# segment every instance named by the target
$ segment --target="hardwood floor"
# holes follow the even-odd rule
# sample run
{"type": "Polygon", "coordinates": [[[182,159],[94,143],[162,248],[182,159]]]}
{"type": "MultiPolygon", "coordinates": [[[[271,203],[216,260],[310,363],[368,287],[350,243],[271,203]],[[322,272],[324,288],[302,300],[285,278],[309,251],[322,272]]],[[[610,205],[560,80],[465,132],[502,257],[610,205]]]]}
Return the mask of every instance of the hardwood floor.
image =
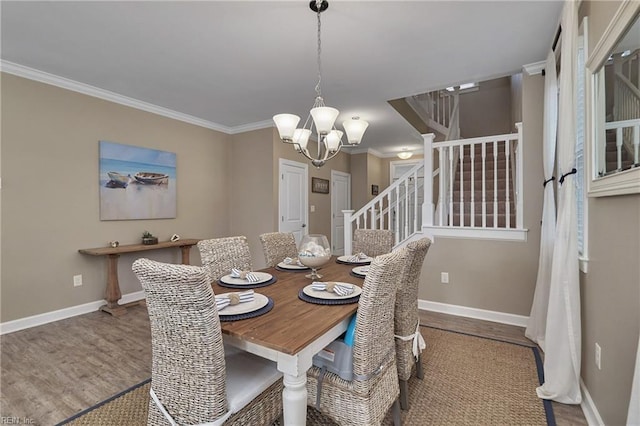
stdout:
{"type": "MultiPolygon", "coordinates": [[[[126,316],[113,317],[103,312],[95,312],[1,336],[0,421],[9,416],[30,420],[37,425],[53,425],[149,377],[151,373],[151,353],[149,323],[145,306],[132,306],[126,316]]],[[[421,312],[422,324],[518,343],[531,344],[524,336],[524,328],[430,312],[421,312]]],[[[588,425],[579,407],[553,403],[558,426],[573,425],[588,425]]]]}

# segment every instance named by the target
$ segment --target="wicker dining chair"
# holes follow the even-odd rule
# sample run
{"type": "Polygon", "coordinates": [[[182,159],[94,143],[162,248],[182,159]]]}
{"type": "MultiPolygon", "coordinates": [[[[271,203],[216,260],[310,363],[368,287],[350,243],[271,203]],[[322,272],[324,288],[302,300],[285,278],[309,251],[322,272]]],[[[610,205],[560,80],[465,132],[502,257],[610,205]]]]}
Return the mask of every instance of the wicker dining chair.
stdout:
{"type": "Polygon", "coordinates": [[[149,406],[148,425],[171,425],[170,417],[176,424],[191,425],[218,421],[225,425],[270,425],[282,415],[282,374],[277,371],[275,363],[241,351],[235,351],[225,357],[220,324],[213,292],[205,270],[196,266],[167,264],[142,258],[133,262],[133,270],[141,283],[145,293],[150,322],[152,350],[152,376],[149,406]]]}
{"type": "Polygon", "coordinates": [[[415,365],[418,379],[423,379],[423,372],[420,357],[421,347],[424,343],[419,328],[418,297],[419,280],[423,263],[431,243],[428,237],[410,243],[406,246],[408,253],[407,265],[400,280],[396,297],[394,318],[395,328],[395,338],[397,370],[400,388],[400,405],[403,410],[408,409],[408,383],[415,365]],[[415,346],[417,354],[413,352],[415,346]]]}
{"type": "Polygon", "coordinates": [[[262,245],[267,267],[273,267],[288,257],[295,258],[298,256],[298,251],[295,239],[293,233],[273,232],[269,233],[260,234],[259,239],[262,245]]]}
{"type": "Polygon", "coordinates": [[[200,254],[202,264],[206,269],[209,274],[211,282],[219,280],[222,277],[230,273],[232,268],[248,271],[252,270],[252,259],[248,242],[246,236],[235,236],[204,240],[199,241],[197,244],[200,254]]]}
{"type": "Polygon", "coordinates": [[[363,253],[370,257],[374,257],[391,252],[394,245],[394,236],[393,232],[389,230],[371,229],[356,229],[354,233],[352,253],[363,253]]]}
{"type": "Polygon", "coordinates": [[[398,281],[403,272],[408,254],[404,248],[375,258],[371,264],[364,283],[358,306],[353,346],[353,369],[354,379],[350,381],[344,380],[338,375],[314,366],[307,372],[307,403],[332,419],[340,425],[380,425],[393,405],[394,425],[400,426],[399,389],[395,356],[395,347],[393,333],[393,314],[398,281]]]}

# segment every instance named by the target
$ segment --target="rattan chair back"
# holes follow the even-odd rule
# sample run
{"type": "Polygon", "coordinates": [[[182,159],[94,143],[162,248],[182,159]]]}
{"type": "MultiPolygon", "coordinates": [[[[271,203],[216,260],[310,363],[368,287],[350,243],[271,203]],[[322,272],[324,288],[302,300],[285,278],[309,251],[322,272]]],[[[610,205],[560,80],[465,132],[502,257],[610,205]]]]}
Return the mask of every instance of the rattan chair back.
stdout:
{"type": "MultiPolygon", "coordinates": [[[[132,266],[144,290],[150,320],[152,347],[152,387],[160,401],[178,424],[198,424],[213,421],[228,412],[225,383],[225,367],[223,341],[213,293],[205,269],[195,266],[165,264],[146,259],[137,259],[132,266]]],[[[150,401],[149,424],[162,425],[168,423],[154,403],[150,401]]]]}
{"type": "Polygon", "coordinates": [[[374,257],[391,252],[394,245],[394,235],[391,230],[371,229],[355,229],[352,248],[352,253],[364,253],[370,257],[374,257]]]}
{"type": "Polygon", "coordinates": [[[273,267],[288,257],[294,258],[298,256],[298,252],[295,239],[293,233],[272,232],[261,234],[259,237],[264,254],[267,267],[273,267]]]}
{"type": "Polygon", "coordinates": [[[234,236],[221,238],[202,240],[197,243],[201,258],[202,265],[206,268],[211,282],[216,281],[225,275],[229,274],[232,268],[237,268],[241,270],[248,271],[252,270],[252,260],[250,250],[246,236],[234,236]]]}
{"type": "Polygon", "coordinates": [[[394,406],[394,425],[400,425],[400,419],[398,399],[399,389],[395,359],[395,348],[393,332],[393,315],[398,282],[406,263],[408,251],[404,248],[388,254],[376,257],[370,266],[363,287],[358,306],[353,348],[353,366],[354,380],[346,381],[336,374],[321,371],[318,367],[312,367],[307,374],[308,404],[317,406],[321,412],[334,420],[338,425],[381,425],[390,407],[394,406]]]}
{"type": "MultiPolygon", "coordinates": [[[[395,304],[395,313],[394,317],[395,329],[395,335],[400,336],[406,336],[415,333],[419,322],[418,303],[418,297],[419,281],[423,263],[431,243],[431,239],[426,238],[421,239],[410,243],[406,246],[408,252],[407,265],[399,284],[395,304]]],[[[404,341],[396,338],[396,353],[398,373],[400,380],[408,380],[411,375],[412,369],[416,361],[412,351],[412,340],[404,341]]]]}

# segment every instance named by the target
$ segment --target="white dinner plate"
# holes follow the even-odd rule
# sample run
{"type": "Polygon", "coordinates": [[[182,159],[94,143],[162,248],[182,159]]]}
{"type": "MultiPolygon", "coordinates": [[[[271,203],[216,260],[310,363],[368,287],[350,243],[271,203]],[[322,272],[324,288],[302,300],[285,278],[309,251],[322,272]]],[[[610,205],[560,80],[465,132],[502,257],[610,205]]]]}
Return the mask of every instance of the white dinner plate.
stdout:
{"type": "MultiPolygon", "coordinates": [[[[254,301],[240,303],[236,305],[229,305],[223,309],[218,312],[220,316],[236,315],[248,313],[258,310],[264,307],[268,304],[269,300],[266,296],[258,293],[254,293],[254,301]]],[[[234,293],[224,293],[217,296],[229,295],[234,293]]]]}
{"type": "Polygon", "coordinates": [[[220,277],[220,281],[226,284],[239,285],[252,285],[264,283],[272,279],[273,277],[271,274],[263,272],[251,272],[259,278],[259,281],[255,282],[249,282],[248,280],[239,278],[235,278],[230,275],[226,275],[221,278],[220,277]]]}
{"type": "Polygon", "coordinates": [[[361,275],[366,276],[370,267],[369,265],[365,265],[367,266],[362,266],[354,267],[352,270],[352,272],[358,275],[361,275]]]}
{"type": "Polygon", "coordinates": [[[333,292],[323,291],[314,290],[311,284],[303,288],[303,292],[308,296],[320,299],[346,299],[355,297],[359,296],[362,292],[362,288],[355,284],[350,283],[338,282],[341,284],[345,284],[353,286],[354,291],[350,294],[345,296],[341,296],[333,292]]]}
{"type": "Polygon", "coordinates": [[[293,263],[289,264],[282,262],[280,262],[277,266],[282,269],[297,270],[307,270],[311,269],[307,267],[303,265],[303,266],[298,265],[297,263],[293,263]]]}
{"type": "Polygon", "coordinates": [[[346,255],[338,257],[338,260],[341,262],[354,264],[358,264],[369,263],[373,261],[373,257],[368,257],[354,261],[350,260],[353,256],[353,255],[346,255]]]}

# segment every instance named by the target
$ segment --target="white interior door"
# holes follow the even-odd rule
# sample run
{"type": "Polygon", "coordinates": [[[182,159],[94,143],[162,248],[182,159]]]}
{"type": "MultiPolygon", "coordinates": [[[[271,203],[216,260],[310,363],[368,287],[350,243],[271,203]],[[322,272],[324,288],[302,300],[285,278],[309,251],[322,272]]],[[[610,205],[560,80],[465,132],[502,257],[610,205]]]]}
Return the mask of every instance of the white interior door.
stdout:
{"type": "Polygon", "coordinates": [[[331,175],[332,188],[331,193],[331,204],[332,214],[331,218],[332,240],[331,238],[332,252],[335,255],[344,255],[344,216],[341,210],[349,210],[351,207],[351,176],[350,174],[332,170],[331,175]]]}
{"type": "Polygon", "coordinates": [[[279,232],[289,232],[293,233],[298,245],[303,235],[308,232],[308,212],[307,208],[308,202],[308,165],[290,160],[279,159],[279,217],[280,215],[279,228],[279,232]]]}

